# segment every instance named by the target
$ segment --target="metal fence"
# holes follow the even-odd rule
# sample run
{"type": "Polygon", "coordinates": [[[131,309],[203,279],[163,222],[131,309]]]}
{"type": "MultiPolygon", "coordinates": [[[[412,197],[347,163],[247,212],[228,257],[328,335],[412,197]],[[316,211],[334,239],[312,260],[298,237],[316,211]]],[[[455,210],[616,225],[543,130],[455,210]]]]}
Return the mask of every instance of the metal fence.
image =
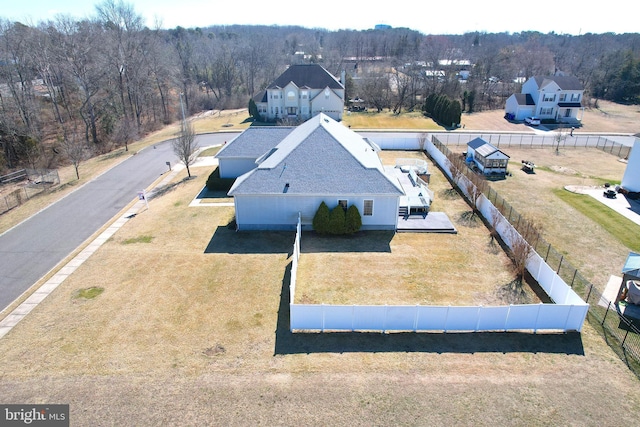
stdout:
{"type": "Polygon", "coordinates": [[[0,184],[20,183],[18,188],[16,188],[0,198],[0,215],[22,204],[34,196],[55,185],[60,183],[59,175],[57,170],[43,169],[25,169],[0,177],[0,184]]]}
{"type": "MultiPolygon", "coordinates": [[[[599,326],[607,342],[623,359],[636,375],[640,377],[640,329],[630,320],[624,317],[619,311],[614,302],[607,301],[599,290],[588,280],[558,251],[538,233],[529,242],[545,261],[589,306],[588,318],[592,324],[599,326]]],[[[518,231],[526,229],[529,225],[527,219],[520,214],[488,184],[485,195],[491,202],[514,227],[518,231]]],[[[454,155],[448,147],[439,140],[439,136],[432,135],[432,143],[447,157],[454,155]]],[[[464,172],[467,176],[475,173],[467,168],[464,172]]]]}
{"type": "Polygon", "coordinates": [[[545,135],[538,135],[527,133],[513,134],[515,133],[446,133],[430,135],[438,139],[440,143],[450,146],[466,146],[468,142],[478,137],[490,143],[498,148],[546,148],[558,146],[560,148],[595,148],[614,155],[620,158],[628,158],[632,147],[599,135],[581,135],[571,136],[568,134],[561,135],[552,133],[545,135]]]}

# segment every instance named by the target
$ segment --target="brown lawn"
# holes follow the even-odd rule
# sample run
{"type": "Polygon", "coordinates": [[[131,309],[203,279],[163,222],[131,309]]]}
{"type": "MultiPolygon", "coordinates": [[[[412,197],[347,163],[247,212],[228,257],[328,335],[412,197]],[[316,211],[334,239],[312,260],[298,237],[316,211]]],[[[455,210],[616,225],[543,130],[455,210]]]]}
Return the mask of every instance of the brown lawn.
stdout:
{"type": "MultiPolygon", "coordinates": [[[[638,381],[589,324],[581,334],[291,334],[288,330],[288,276],[293,233],[237,233],[227,226],[234,215],[231,207],[187,207],[201,189],[209,171],[196,170],[197,178],[181,183],[149,203],[149,208],[128,222],[118,233],[0,342],[0,393],[3,403],[70,403],[72,425],[518,425],[607,425],[639,417],[638,381]],[[79,289],[95,286],[104,287],[104,292],[91,300],[73,298],[79,289]]],[[[426,247],[412,262],[428,263],[433,243],[408,235],[390,239],[391,252],[412,253],[414,247],[426,247]]],[[[464,209],[456,198],[449,200],[438,194],[434,209],[446,211],[455,220],[455,211],[464,209]]],[[[484,229],[458,225],[462,235],[441,237],[443,245],[484,229]]],[[[487,244],[486,230],[477,242],[487,244]]],[[[422,278],[403,277],[418,283],[422,278]]],[[[412,274],[405,266],[401,274],[412,274]]]]}

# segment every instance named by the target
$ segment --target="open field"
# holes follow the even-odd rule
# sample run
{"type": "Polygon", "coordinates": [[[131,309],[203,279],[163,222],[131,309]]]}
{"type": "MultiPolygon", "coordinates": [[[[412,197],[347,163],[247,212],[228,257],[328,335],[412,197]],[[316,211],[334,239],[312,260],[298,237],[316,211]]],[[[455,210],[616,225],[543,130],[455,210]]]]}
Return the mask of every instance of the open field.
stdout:
{"type": "Polygon", "coordinates": [[[544,238],[566,257],[589,280],[602,291],[608,280],[610,275],[619,275],[630,249],[594,222],[555,195],[554,190],[567,191],[563,188],[568,185],[591,186],[599,186],[606,182],[619,182],[627,165],[614,156],[595,149],[579,148],[561,149],[558,155],[552,147],[541,149],[519,149],[509,148],[504,150],[511,158],[509,169],[513,175],[502,181],[492,182],[491,186],[513,206],[520,213],[542,225],[544,238]],[[526,174],[519,167],[522,159],[533,161],[536,165],[535,174],[526,174]]]}
{"type": "MultiPolygon", "coordinates": [[[[178,185],[149,202],[149,208],[132,219],[35,310],[0,341],[0,392],[4,403],[70,403],[72,425],[436,425],[605,425],[617,423],[616,415],[634,418],[640,415],[640,396],[635,392],[639,382],[588,323],[581,334],[357,334],[291,334],[288,330],[288,279],[293,233],[238,233],[228,226],[233,216],[233,207],[188,207],[189,202],[200,191],[210,170],[197,168],[195,179],[183,181],[184,171],[177,179],[178,185]],[[103,292],[91,299],[78,298],[79,289],[102,287],[103,292]]],[[[437,195],[437,210],[443,210],[448,201],[437,195]]],[[[468,278],[478,272],[467,271],[468,278]]]]}

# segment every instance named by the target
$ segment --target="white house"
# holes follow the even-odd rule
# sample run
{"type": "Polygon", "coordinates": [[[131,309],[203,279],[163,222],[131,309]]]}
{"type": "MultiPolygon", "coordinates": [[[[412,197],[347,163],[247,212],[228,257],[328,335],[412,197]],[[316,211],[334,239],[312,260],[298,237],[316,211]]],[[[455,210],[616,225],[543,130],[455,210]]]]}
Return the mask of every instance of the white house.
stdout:
{"type": "Polygon", "coordinates": [[[340,81],[320,65],[316,64],[301,64],[299,65],[292,65],[264,90],[253,97],[259,112],[263,120],[270,121],[288,118],[298,120],[306,120],[321,112],[337,121],[342,119],[345,99],[344,72],[340,81]]]}
{"type": "Polygon", "coordinates": [[[576,77],[555,75],[544,77],[538,76],[530,78],[524,83],[520,94],[513,94],[507,99],[505,109],[506,117],[520,121],[529,116],[535,116],[543,120],[551,120],[556,122],[574,124],[579,123],[578,113],[582,108],[581,102],[584,94],[584,87],[576,77]]]}
{"type": "Polygon", "coordinates": [[[631,192],[640,192],[640,141],[636,138],[627,162],[627,166],[621,182],[621,187],[631,192]]]}
{"type": "Polygon", "coordinates": [[[346,206],[355,205],[360,212],[362,219],[362,229],[395,230],[398,216],[400,199],[404,192],[397,178],[386,173],[378,154],[379,147],[324,114],[318,114],[293,130],[255,162],[257,166],[252,170],[238,177],[228,194],[234,197],[237,230],[279,230],[294,229],[300,212],[303,228],[310,230],[315,213],[323,200],[331,210],[338,205],[346,206]]]}
{"type": "Polygon", "coordinates": [[[510,157],[496,147],[480,138],[476,138],[468,142],[467,147],[467,163],[473,162],[480,171],[485,175],[497,174],[502,175],[506,174],[508,163],[510,157]]]}

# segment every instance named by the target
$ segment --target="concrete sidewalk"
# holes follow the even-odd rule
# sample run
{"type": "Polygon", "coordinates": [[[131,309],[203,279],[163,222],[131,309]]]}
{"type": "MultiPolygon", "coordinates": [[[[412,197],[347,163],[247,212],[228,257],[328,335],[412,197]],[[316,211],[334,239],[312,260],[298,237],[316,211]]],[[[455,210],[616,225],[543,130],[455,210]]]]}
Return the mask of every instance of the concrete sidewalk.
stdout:
{"type": "MultiPolygon", "coordinates": [[[[49,279],[33,293],[23,302],[0,321],[0,339],[2,338],[65,280],[80,266],[88,259],[131,218],[146,208],[146,201],[138,199],[129,209],[112,223],[69,262],[61,268],[49,279]]],[[[170,183],[178,173],[185,169],[181,164],[174,167],[151,191],[147,193],[147,198],[153,194],[153,189],[161,187],[170,183]]],[[[192,166],[207,166],[207,164],[195,164],[192,166]]]]}

